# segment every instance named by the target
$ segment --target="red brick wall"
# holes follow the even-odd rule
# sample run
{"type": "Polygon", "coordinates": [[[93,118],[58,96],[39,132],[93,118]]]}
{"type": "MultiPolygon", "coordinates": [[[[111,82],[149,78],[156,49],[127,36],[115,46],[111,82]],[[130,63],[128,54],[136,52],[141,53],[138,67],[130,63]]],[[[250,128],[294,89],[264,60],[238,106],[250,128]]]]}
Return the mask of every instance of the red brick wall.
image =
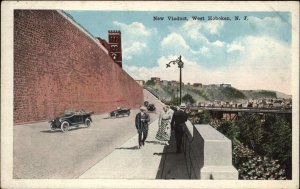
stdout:
{"type": "Polygon", "coordinates": [[[136,108],[143,103],[143,92],[141,87],[124,71],[91,39],[55,10],[15,10],[14,15],[14,124],[18,124],[50,119],[62,113],[66,108],[81,109],[98,113],[108,112],[119,106],[126,107],[136,108]]]}

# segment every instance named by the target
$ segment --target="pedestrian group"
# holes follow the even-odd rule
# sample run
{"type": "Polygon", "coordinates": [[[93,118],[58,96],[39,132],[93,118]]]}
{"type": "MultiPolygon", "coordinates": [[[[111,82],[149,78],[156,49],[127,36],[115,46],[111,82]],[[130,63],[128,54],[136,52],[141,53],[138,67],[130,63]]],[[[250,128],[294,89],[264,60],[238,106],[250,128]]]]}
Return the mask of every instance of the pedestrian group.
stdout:
{"type": "MultiPolygon", "coordinates": [[[[185,122],[186,122],[188,117],[186,111],[185,113],[186,108],[186,104],[181,104],[177,109],[173,110],[168,106],[164,106],[162,111],[159,116],[158,123],[158,127],[159,127],[155,138],[161,142],[166,145],[169,145],[170,135],[171,137],[171,132],[174,131],[176,143],[176,153],[181,153],[181,147],[184,134],[185,122]]],[[[135,125],[138,133],[138,148],[142,148],[145,144],[145,141],[148,135],[148,131],[149,127],[150,117],[145,106],[141,106],[140,108],[140,112],[136,115],[135,121],[135,125]]]]}

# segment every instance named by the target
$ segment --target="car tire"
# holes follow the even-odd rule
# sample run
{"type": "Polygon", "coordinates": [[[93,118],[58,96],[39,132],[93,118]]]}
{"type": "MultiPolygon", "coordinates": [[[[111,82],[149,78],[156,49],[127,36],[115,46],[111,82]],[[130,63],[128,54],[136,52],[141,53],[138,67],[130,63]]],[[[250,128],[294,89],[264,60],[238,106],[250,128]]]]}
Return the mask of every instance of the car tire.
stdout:
{"type": "Polygon", "coordinates": [[[69,123],[66,121],[65,121],[61,123],[61,128],[62,132],[67,132],[69,129],[69,123]]]}
{"type": "Polygon", "coordinates": [[[51,123],[50,125],[50,129],[51,131],[55,131],[55,127],[54,123],[51,123]]]}
{"type": "Polygon", "coordinates": [[[130,116],[130,112],[129,111],[127,115],[130,116]]]}
{"type": "Polygon", "coordinates": [[[91,126],[92,122],[91,119],[87,118],[85,121],[85,125],[87,128],[91,126]]]}
{"type": "Polygon", "coordinates": [[[115,116],[116,118],[119,117],[119,114],[116,113],[115,116]]]}

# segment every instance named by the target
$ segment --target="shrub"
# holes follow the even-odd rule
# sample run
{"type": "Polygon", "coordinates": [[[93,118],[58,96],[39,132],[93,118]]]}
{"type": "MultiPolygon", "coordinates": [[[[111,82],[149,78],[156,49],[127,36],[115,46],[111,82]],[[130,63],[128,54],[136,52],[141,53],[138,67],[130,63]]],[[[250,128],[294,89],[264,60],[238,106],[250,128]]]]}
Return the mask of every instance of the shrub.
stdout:
{"type": "Polygon", "coordinates": [[[265,123],[261,121],[261,118],[257,115],[244,115],[242,119],[236,122],[214,120],[211,122],[212,126],[232,140],[233,146],[233,158],[234,164],[238,170],[240,179],[286,179],[291,177],[291,172],[289,167],[291,162],[291,133],[290,126],[286,120],[276,116],[271,117],[266,119],[265,123]],[[253,144],[256,144],[255,148],[252,147],[253,144]],[[258,130],[258,134],[254,132],[258,130]],[[250,145],[251,149],[246,145],[250,145]],[[245,141],[246,147],[243,144],[245,141]],[[265,153],[262,149],[266,151],[265,153]]]}
{"type": "Polygon", "coordinates": [[[209,124],[211,122],[212,118],[209,112],[210,111],[202,110],[203,111],[199,111],[190,117],[193,117],[192,120],[193,123],[196,124],[209,124]]]}
{"type": "Polygon", "coordinates": [[[209,112],[205,111],[197,112],[197,119],[194,123],[202,124],[206,124],[208,123],[216,129],[232,140],[233,146],[233,154],[234,164],[238,170],[240,179],[291,179],[292,175],[292,130],[291,117],[283,115],[267,115],[263,116],[256,114],[246,113],[239,117],[239,119],[235,121],[228,121],[217,119],[211,119],[209,112]]]}
{"type": "Polygon", "coordinates": [[[246,147],[245,147],[241,144],[235,143],[234,145],[233,152],[233,156],[234,164],[237,168],[239,173],[239,178],[242,179],[248,179],[261,180],[259,179],[268,180],[281,180],[286,179],[286,173],[284,169],[282,169],[278,163],[278,160],[273,160],[266,157],[264,157],[257,155],[250,149],[246,147]]]}

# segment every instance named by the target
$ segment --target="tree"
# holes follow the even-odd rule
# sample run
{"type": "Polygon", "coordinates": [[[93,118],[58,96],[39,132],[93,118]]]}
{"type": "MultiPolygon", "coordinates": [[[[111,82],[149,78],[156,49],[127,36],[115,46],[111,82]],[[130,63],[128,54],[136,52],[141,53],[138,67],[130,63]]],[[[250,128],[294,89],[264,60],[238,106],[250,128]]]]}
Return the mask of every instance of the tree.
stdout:
{"type": "Polygon", "coordinates": [[[262,149],[265,155],[269,157],[274,159],[278,159],[283,168],[286,169],[288,179],[289,178],[291,178],[292,162],[291,163],[292,159],[291,157],[292,153],[292,126],[291,122],[286,120],[284,117],[277,115],[270,115],[266,117],[265,124],[265,133],[263,138],[264,142],[262,145],[262,149]]]}
{"type": "Polygon", "coordinates": [[[235,122],[229,121],[222,121],[221,123],[220,121],[220,126],[218,126],[217,130],[222,133],[231,140],[234,141],[238,140],[240,132],[239,126],[234,123],[235,122]]]}
{"type": "Polygon", "coordinates": [[[255,150],[260,147],[264,132],[262,125],[261,119],[259,115],[257,114],[252,113],[248,113],[243,115],[242,119],[237,121],[236,123],[240,129],[240,141],[252,149],[255,150]]]}
{"type": "Polygon", "coordinates": [[[173,97],[170,102],[171,105],[178,106],[180,105],[180,98],[178,97],[173,97]]]}
{"type": "Polygon", "coordinates": [[[149,80],[144,84],[147,85],[155,85],[154,81],[153,80],[149,80]]]}
{"type": "Polygon", "coordinates": [[[195,102],[195,101],[191,95],[190,94],[186,94],[182,97],[182,101],[188,104],[194,104],[195,102]]]}
{"type": "Polygon", "coordinates": [[[209,112],[210,111],[205,110],[201,110],[203,111],[200,111],[195,114],[195,118],[192,120],[196,120],[193,122],[196,124],[209,124],[211,122],[212,118],[209,112]]]}
{"type": "Polygon", "coordinates": [[[232,140],[233,147],[233,155],[234,163],[238,170],[241,179],[291,179],[292,175],[292,130],[291,117],[284,115],[277,115],[275,114],[262,116],[258,114],[250,113],[244,113],[239,120],[233,122],[225,121],[214,122],[216,123],[214,127],[219,131],[232,140]]]}

